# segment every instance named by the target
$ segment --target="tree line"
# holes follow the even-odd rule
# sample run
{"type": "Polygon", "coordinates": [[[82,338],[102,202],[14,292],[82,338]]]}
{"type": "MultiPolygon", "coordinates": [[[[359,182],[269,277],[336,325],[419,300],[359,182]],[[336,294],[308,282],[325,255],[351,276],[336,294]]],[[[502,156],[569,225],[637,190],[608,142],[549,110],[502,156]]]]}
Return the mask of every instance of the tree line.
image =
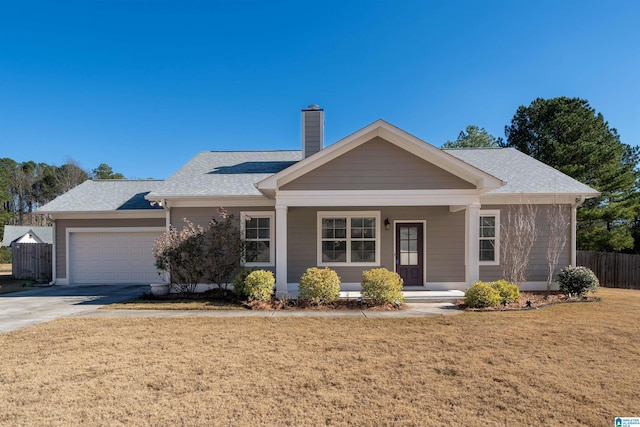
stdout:
{"type": "Polygon", "coordinates": [[[475,148],[512,147],[538,160],[595,189],[601,193],[599,197],[586,200],[577,212],[577,247],[581,250],[640,253],[640,200],[638,163],[640,159],[639,148],[622,142],[616,129],[609,126],[603,115],[590,106],[587,100],[578,98],[559,97],[550,99],[537,98],[528,106],[519,106],[509,125],[505,126],[505,139],[493,137],[483,128],[471,125],[461,132],[455,141],[447,141],[442,148],[475,148]]]}
{"type": "Polygon", "coordinates": [[[51,165],[44,163],[37,163],[33,161],[19,162],[9,158],[0,158],[0,238],[3,234],[4,225],[46,225],[46,220],[43,216],[33,214],[38,208],[85,181],[89,179],[126,179],[121,173],[114,173],[111,167],[104,163],[90,171],[85,170],[71,159],[61,166],[51,165]]]}

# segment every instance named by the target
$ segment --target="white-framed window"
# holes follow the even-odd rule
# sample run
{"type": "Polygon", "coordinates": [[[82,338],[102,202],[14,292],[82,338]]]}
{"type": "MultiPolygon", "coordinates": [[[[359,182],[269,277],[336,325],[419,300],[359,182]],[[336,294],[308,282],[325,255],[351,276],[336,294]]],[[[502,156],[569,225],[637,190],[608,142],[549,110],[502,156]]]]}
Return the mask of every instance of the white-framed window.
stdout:
{"type": "Polygon", "coordinates": [[[342,265],[359,266],[377,266],[380,262],[380,211],[349,211],[347,212],[318,212],[318,266],[338,266],[342,265]]]}
{"type": "Polygon", "coordinates": [[[500,245],[500,210],[481,210],[479,214],[479,265],[499,265],[500,245]]]}
{"type": "Polygon", "coordinates": [[[244,265],[249,267],[274,266],[275,255],[274,234],[275,213],[266,211],[258,211],[256,212],[241,212],[241,229],[242,237],[245,241],[245,250],[244,265]]]}

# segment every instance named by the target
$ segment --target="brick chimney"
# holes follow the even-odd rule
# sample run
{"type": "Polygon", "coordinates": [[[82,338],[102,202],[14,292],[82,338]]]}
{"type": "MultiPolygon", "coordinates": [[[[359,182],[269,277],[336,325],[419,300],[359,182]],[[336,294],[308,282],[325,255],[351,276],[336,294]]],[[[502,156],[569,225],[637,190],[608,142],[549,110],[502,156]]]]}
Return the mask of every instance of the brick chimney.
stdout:
{"type": "Polygon", "coordinates": [[[306,158],[318,152],[323,149],[324,129],[324,110],[317,105],[311,105],[306,109],[302,109],[302,144],[303,158],[306,158]]]}

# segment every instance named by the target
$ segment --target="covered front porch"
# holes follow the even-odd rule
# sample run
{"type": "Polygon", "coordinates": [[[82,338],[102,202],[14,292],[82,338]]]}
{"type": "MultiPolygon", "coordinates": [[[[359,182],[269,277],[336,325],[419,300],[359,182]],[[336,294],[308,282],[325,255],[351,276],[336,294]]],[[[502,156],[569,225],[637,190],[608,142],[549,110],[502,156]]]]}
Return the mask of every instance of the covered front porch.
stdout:
{"type": "Polygon", "coordinates": [[[276,246],[275,256],[276,292],[277,297],[293,296],[297,294],[299,278],[308,267],[327,267],[336,271],[341,279],[341,288],[344,297],[359,296],[362,271],[375,268],[385,268],[400,274],[405,284],[405,297],[423,300],[436,299],[456,299],[463,296],[463,290],[480,277],[479,235],[480,203],[474,202],[464,205],[435,205],[436,199],[430,199],[433,204],[421,206],[409,205],[416,199],[406,199],[407,205],[324,206],[313,207],[276,204],[275,222],[276,246]],[[428,293],[438,291],[443,294],[428,293]]]}

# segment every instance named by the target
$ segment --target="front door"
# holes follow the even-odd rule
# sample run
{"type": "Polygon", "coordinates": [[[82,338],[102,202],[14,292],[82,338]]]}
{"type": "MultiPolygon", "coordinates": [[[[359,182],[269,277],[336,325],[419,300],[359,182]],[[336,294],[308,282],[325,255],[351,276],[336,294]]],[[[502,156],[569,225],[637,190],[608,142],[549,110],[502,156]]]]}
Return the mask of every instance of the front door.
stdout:
{"type": "Polygon", "coordinates": [[[402,278],[405,286],[423,286],[424,268],[424,246],[423,235],[424,237],[423,223],[396,223],[396,271],[402,278]]]}

